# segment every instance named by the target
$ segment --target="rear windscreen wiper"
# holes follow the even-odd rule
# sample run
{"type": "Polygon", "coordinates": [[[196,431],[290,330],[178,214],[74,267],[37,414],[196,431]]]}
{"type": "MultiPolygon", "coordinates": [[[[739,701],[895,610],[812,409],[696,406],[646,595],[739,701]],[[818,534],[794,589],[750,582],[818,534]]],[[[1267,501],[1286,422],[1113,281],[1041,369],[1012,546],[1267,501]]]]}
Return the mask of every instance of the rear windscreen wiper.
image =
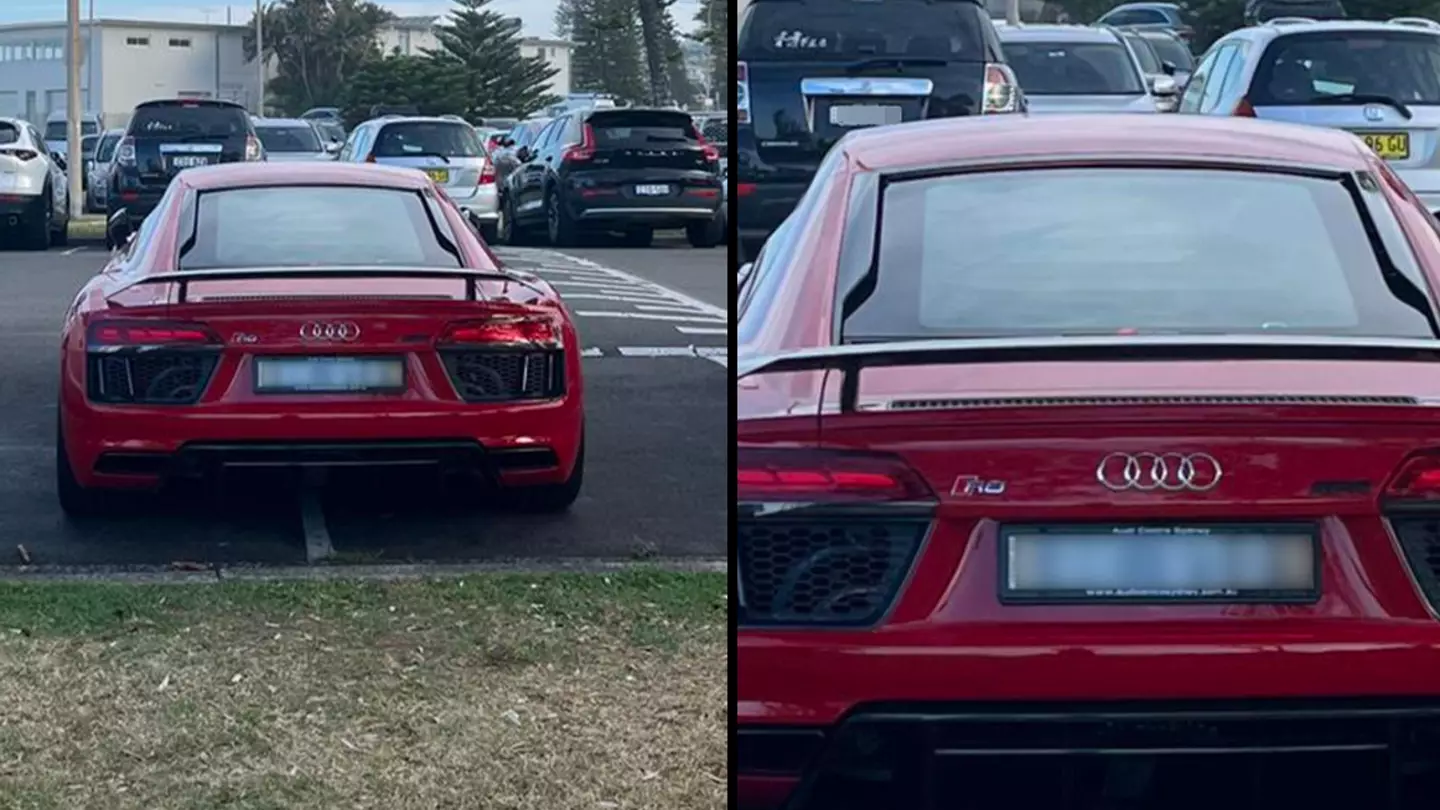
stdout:
{"type": "Polygon", "coordinates": [[[433,157],[438,158],[448,164],[451,162],[449,158],[442,154],[437,152],[407,152],[399,155],[382,155],[379,157],[401,157],[405,158],[420,157],[433,157]]]}
{"type": "Polygon", "coordinates": [[[943,67],[948,64],[948,60],[931,57],[885,56],[865,59],[850,63],[846,67],[847,71],[858,71],[876,67],[892,66],[897,68],[910,67],[943,67]]]}
{"type": "Polygon", "coordinates": [[[1391,107],[1401,113],[1404,118],[1408,120],[1413,119],[1413,113],[1404,103],[1389,96],[1377,94],[1366,94],[1346,93],[1348,94],[1324,95],[1313,99],[1309,103],[1313,105],[1352,104],[1356,103],[1365,104],[1382,104],[1391,107]]]}

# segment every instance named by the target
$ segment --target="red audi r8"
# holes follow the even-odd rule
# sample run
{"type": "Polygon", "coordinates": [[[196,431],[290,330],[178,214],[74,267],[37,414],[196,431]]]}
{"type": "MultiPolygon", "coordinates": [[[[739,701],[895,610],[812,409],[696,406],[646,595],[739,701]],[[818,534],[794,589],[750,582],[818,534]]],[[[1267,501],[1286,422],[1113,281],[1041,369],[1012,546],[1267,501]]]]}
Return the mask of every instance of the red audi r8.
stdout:
{"type": "Polygon", "coordinates": [[[366,165],[237,163],[187,170],[179,175],[136,234],[123,210],[108,223],[120,248],[74,299],[63,328],[56,468],[60,503],[69,514],[91,514],[115,503],[117,491],[160,486],[173,479],[216,475],[237,467],[407,466],[428,468],[479,487],[504,486],[519,505],[544,510],[562,510],[575,501],[583,479],[583,385],[575,324],[556,291],[538,276],[502,267],[453,206],[419,172],[366,165]]]}
{"type": "Polygon", "coordinates": [[[803,809],[1433,807],[1440,788],[1440,237],[1428,211],[1387,165],[1349,133],[1251,120],[1171,116],[945,119],[848,134],[831,152],[801,204],[743,275],[738,294],[737,775],[740,806],[803,809]]]}

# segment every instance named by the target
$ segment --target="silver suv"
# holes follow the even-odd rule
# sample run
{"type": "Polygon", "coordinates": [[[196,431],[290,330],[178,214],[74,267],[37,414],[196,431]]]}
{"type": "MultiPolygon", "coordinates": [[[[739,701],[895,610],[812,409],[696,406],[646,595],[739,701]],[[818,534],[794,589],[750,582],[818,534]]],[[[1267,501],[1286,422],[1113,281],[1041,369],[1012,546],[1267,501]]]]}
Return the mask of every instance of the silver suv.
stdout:
{"type": "Polygon", "coordinates": [[[362,123],[353,130],[337,158],[343,162],[366,162],[417,169],[430,176],[443,193],[471,220],[486,241],[494,241],[498,206],[495,169],[491,159],[472,126],[462,120],[438,117],[423,117],[388,115],[362,123]]]}
{"type": "Polygon", "coordinates": [[[1216,41],[1203,57],[1181,95],[1178,113],[1253,117],[1348,130],[1356,134],[1390,164],[1433,213],[1440,213],[1440,68],[1440,23],[1420,18],[1400,18],[1384,22],[1348,21],[1318,21],[1302,18],[1279,18],[1264,24],[1235,31],[1216,41]]]}

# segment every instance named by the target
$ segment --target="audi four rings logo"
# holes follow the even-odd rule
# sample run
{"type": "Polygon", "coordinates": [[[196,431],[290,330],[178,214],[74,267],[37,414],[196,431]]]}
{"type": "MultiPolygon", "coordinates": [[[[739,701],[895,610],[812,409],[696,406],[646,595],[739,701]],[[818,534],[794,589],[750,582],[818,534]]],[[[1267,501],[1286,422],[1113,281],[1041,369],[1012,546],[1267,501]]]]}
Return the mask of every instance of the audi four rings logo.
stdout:
{"type": "Polygon", "coordinates": [[[352,341],[358,338],[360,334],[360,328],[354,322],[308,322],[301,327],[299,334],[302,339],[313,341],[352,341]]]}
{"type": "Polygon", "coordinates": [[[1145,491],[1209,491],[1219,484],[1223,473],[1221,466],[1214,457],[1206,453],[1185,454],[1173,453],[1158,454],[1146,452],[1131,454],[1116,452],[1105,456],[1096,469],[1096,478],[1106,488],[1116,492],[1128,490],[1145,491]]]}

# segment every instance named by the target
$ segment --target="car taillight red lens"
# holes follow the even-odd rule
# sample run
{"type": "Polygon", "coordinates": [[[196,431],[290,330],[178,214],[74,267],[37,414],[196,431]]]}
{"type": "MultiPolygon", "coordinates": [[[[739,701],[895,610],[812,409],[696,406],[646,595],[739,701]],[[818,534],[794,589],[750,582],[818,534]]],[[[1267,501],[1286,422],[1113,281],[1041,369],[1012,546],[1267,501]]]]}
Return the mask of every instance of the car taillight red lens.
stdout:
{"type": "Polygon", "coordinates": [[[196,345],[219,344],[219,338],[210,330],[202,325],[194,324],[163,322],[130,322],[102,321],[90,325],[88,332],[88,343],[92,346],[148,346],[171,345],[196,345]]]}
{"type": "Polygon", "coordinates": [[[899,458],[885,454],[850,451],[742,447],[737,450],[737,497],[740,502],[818,502],[822,501],[911,502],[933,501],[935,496],[923,479],[899,458]]]}
{"type": "Polygon", "coordinates": [[[558,347],[561,343],[561,333],[556,323],[547,316],[498,316],[489,319],[458,322],[449,325],[442,336],[440,343],[452,345],[511,346],[531,346],[539,348],[558,347]]]}
{"type": "Polygon", "coordinates": [[[487,185],[496,183],[496,175],[494,165],[487,161],[481,170],[478,182],[479,185],[487,185]]]}
{"type": "Polygon", "coordinates": [[[1386,498],[1405,500],[1428,500],[1440,501],[1440,455],[1423,455],[1414,457],[1405,462],[1392,479],[1385,491],[1386,498]]]}
{"type": "Polygon", "coordinates": [[[583,124],[582,134],[582,142],[578,145],[572,146],[566,149],[563,155],[563,162],[582,162],[591,160],[594,156],[595,139],[591,124],[583,124]]]}

